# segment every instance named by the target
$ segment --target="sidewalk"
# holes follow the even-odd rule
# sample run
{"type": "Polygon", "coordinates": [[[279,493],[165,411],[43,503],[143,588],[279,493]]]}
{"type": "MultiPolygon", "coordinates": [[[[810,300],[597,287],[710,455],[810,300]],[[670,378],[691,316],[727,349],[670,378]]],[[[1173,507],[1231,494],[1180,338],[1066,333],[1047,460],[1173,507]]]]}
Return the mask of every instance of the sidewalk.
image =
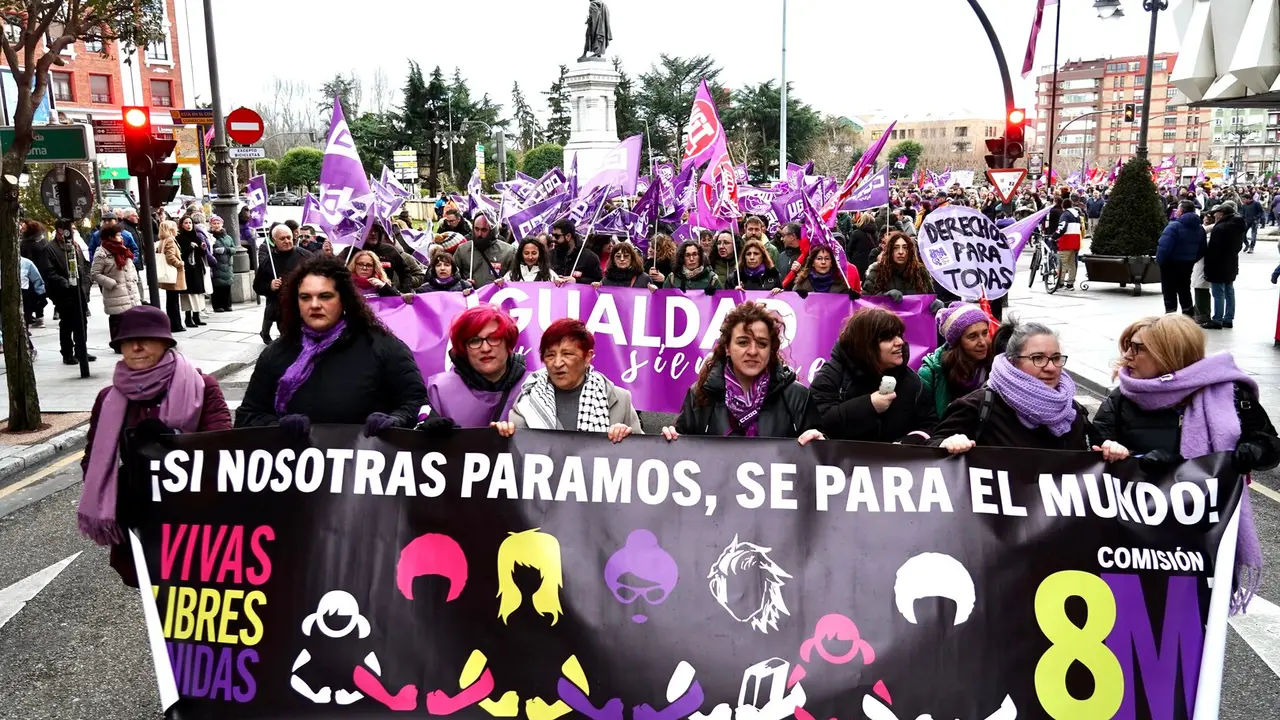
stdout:
{"type": "MultiPolygon", "coordinates": [[[[1118,337],[1129,323],[1144,316],[1162,314],[1164,310],[1159,284],[1144,285],[1140,297],[1132,297],[1129,289],[1113,284],[1091,283],[1089,290],[1059,290],[1051,296],[1046,293],[1041,282],[1028,290],[1030,256],[1024,254],[1006,312],[1023,320],[1043,323],[1059,332],[1064,354],[1069,355],[1068,369],[1083,388],[1105,394],[1113,384],[1111,374],[1114,362],[1119,356],[1118,337]]],[[[1274,345],[1278,289],[1270,281],[1270,276],[1280,259],[1276,243],[1260,239],[1255,253],[1240,255],[1240,273],[1235,283],[1236,301],[1235,328],[1228,330],[1207,331],[1208,353],[1231,352],[1242,369],[1254,377],[1259,386],[1262,405],[1275,418],[1280,418],[1280,349],[1274,345]]],[[[1081,263],[1077,280],[1077,289],[1087,275],[1081,263]]]]}

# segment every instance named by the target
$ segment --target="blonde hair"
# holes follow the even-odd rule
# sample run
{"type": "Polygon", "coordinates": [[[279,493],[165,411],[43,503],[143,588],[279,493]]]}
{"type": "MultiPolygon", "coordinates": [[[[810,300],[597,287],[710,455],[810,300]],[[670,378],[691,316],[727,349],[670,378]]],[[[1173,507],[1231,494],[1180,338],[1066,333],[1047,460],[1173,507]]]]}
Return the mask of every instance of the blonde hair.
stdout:
{"type": "Polygon", "coordinates": [[[348,269],[351,273],[353,277],[357,277],[356,268],[356,262],[363,256],[367,255],[371,257],[374,265],[374,276],[386,283],[391,283],[386,274],[379,256],[374,252],[367,250],[361,250],[354,253],[348,263],[348,269]]]}
{"type": "Polygon", "coordinates": [[[178,226],[173,220],[165,220],[160,225],[160,235],[158,239],[161,242],[168,238],[175,238],[178,231],[178,226]]]}
{"type": "MultiPolygon", "coordinates": [[[[1192,318],[1180,313],[1170,313],[1160,316],[1145,317],[1130,324],[1120,335],[1119,346],[1122,356],[1128,349],[1133,336],[1144,331],[1144,350],[1152,359],[1161,375],[1179,371],[1203,359],[1206,355],[1205,334],[1192,318]]],[[[1122,357],[1117,364],[1116,373],[1124,362],[1122,357]]]]}
{"type": "Polygon", "coordinates": [[[516,565],[538,569],[543,580],[531,601],[537,613],[551,616],[551,625],[555,625],[562,611],[558,593],[563,584],[561,557],[558,540],[552,535],[539,532],[539,527],[526,531],[513,533],[501,543],[498,552],[498,597],[500,601],[499,616],[504,622],[521,606],[523,600],[521,592],[514,582],[514,570],[516,565]]]}

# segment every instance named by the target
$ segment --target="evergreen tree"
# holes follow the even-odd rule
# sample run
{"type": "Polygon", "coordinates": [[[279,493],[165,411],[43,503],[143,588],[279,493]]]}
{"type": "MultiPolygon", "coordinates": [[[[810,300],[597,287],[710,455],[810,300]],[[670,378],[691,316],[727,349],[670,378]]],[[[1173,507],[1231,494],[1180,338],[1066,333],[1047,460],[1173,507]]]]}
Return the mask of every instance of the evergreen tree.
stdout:
{"type": "Polygon", "coordinates": [[[403,105],[400,111],[394,116],[396,149],[405,148],[417,150],[419,168],[429,168],[431,163],[432,131],[432,99],[420,67],[415,61],[409,61],[409,72],[403,91],[403,105]]]}
{"type": "MultiPolygon", "coordinates": [[[[715,66],[714,60],[708,55],[684,58],[661,54],[658,63],[651,66],[650,71],[639,75],[640,87],[636,100],[641,116],[648,120],[652,144],[658,152],[677,160],[682,157],[685,130],[690,118],[690,111],[700,82],[705,78],[722,121],[726,118],[728,91],[717,81],[721,70],[715,66]]],[[[775,99],[775,107],[781,102],[775,99]]]]}
{"type": "Polygon", "coordinates": [[[361,100],[362,88],[359,76],[353,71],[349,76],[339,73],[321,86],[317,105],[324,118],[324,124],[327,128],[331,120],[331,113],[334,96],[338,97],[342,105],[344,116],[348,120],[358,116],[361,100]]]}
{"type": "Polygon", "coordinates": [[[1151,176],[1152,168],[1147,159],[1135,157],[1122,167],[1094,232],[1091,244],[1091,253],[1097,255],[1128,256],[1154,256],[1160,234],[1168,220],[1151,176]]]}
{"type": "Polygon", "coordinates": [[[529,105],[517,81],[513,85],[512,96],[514,120],[518,129],[518,138],[521,151],[528,151],[540,144],[542,139],[542,128],[535,113],[529,105]]]}
{"type": "MultiPolygon", "coordinates": [[[[624,139],[632,136],[645,134],[645,120],[640,114],[633,81],[623,68],[620,58],[616,56],[613,59],[613,68],[621,77],[615,89],[615,122],[619,137],[624,139]]],[[[648,155],[649,143],[646,137],[646,142],[642,144],[641,168],[649,168],[650,160],[648,155]]]]}
{"type": "Polygon", "coordinates": [[[194,196],[194,192],[192,178],[190,170],[184,166],[181,170],[180,179],[180,187],[179,192],[184,195],[189,196],[194,196]]]}
{"type": "Polygon", "coordinates": [[[545,139],[550,143],[564,145],[568,143],[572,125],[571,110],[571,102],[567,84],[568,66],[561,64],[558,79],[551,85],[550,90],[544,93],[547,97],[551,115],[548,121],[545,139]]]}
{"type": "MultiPolygon", "coordinates": [[[[433,71],[427,84],[421,106],[425,109],[421,117],[421,140],[415,137],[413,147],[418,150],[420,173],[425,166],[427,174],[428,186],[431,195],[438,194],[440,187],[439,175],[445,161],[447,144],[451,141],[448,134],[449,108],[449,92],[441,70],[438,65],[433,71]],[[429,158],[425,164],[421,159],[424,154],[429,158]]],[[[406,90],[406,106],[412,101],[406,90]]]]}

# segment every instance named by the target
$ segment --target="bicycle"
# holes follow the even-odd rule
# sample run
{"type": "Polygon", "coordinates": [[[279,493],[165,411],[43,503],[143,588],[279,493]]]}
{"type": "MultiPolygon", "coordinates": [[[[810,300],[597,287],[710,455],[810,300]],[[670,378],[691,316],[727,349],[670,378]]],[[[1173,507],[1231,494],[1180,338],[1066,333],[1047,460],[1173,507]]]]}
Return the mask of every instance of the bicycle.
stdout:
{"type": "Polygon", "coordinates": [[[1059,261],[1057,253],[1047,235],[1037,228],[1033,233],[1031,241],[1034,246],[1034,250],[1031,263],[1028,287],[1032,287],[1036,281],[1038,271],[1044,284],[1046,292],[1050,294],[1055,293],[1059,286],[1059,261]]]}

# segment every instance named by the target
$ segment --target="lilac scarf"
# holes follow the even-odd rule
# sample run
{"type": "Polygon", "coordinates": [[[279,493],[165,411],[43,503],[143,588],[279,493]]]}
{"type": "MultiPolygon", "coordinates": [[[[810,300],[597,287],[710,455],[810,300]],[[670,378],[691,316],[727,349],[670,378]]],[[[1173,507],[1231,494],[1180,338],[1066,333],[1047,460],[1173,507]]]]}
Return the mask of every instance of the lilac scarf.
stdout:
{"type": "Polygon", "coordinates": [[[1044,426],[1056,437],[1061,437],[1069,432],[1077,416],[1077,411],[1074,404],[1075,384],[1069,373],[1062,373],[1057,388],[1050,388],[1038,379],[1018,369],[1003,354],[994,359],[988,383],[1015,411],[1020,422],[1028,429],[1044,426]]]}
{"type": "MultiPolygon", "coordinates": [[[[1131,377],[1127,368],[1122,368],[1119,377],[1122,395],[1147,411],[1182,407],[1180,454],[1185,458],[1194,458],[1217,452],[1234,452],[1242,433],[1239,416],[1235,406],[1234,383],[1242,383],[1257,391],[1256,382],[1238,367],[1230,353],[1220,353],[1205,358],[1181,370],[1154,379],[1138,379],[1131,377]]],[[[1231,614],[1244,611],[1259,586],[1263,560],[1247,484],[1240,503],[1240,524],[1236,551],[1237,577],[1231,605],[1231,614]]]]}
{"type": "Polygon", "coordinates": [[[156,417],[167,426],[184,433],[197,431],[203,408],[204,380],[200,373],[180,354],[170,349],[153,367],[139,371],[130,370],[122,360],[116,365],[112,385],[104,398],[98,414],[92,421],[94,433],[77,516],[79,531],[101,546],[122,543],[124,535],[116,521],[118,459],[120,441],[130,403],[149,401],[163,395],[156,417]]]}
{"type": "Polygon", "coordinates": [[[751,385],[749,389],[744,388],[737,379],[730,365],[726,362],[724,372],[725,385],[726,389],[725,400],[731,423],[726,435],[733,435],[736,430],[741,431],[743,437],[756,437],[758,432],[758,419],[769,388],[770,380],[768,369],[761,373],[751,385]]]}
{"type": "Polygon", "coordinates": [[[304,324],[302,328],[302,349],[299,355],[289,367],[279,381],[275,397],[274,408],[278,417],[287,414],[287,405],[300,386],[309,378],[314,368],[315,359],[334,344],[341,335],[346,326],[344,317],[328,330],[320,332],[312,330],[304,324]]]}

